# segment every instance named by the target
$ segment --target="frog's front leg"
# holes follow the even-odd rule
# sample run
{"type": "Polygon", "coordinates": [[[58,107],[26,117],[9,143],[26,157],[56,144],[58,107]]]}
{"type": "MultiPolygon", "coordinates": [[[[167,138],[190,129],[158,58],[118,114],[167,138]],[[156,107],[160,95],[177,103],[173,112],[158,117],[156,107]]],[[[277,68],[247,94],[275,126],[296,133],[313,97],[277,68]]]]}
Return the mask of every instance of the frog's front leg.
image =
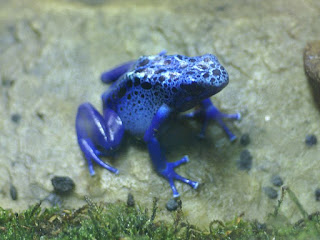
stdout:
{"type": "Polygon", "coordinates": [[[87,160],[90,174],[93,175],[95,174],[93,167],[92,161],[96,162],[99,165],[114,173],[118,173],[117,169],[102,161],[98,156],[105,156],[112,155],[113,151],[117,148],[120,143],[123,136],[124,130],[120,117],[113,110],[109,109],[104,109],[103,116],[89,103],[84,103],[79,106],[76,118],[76,129],[78,141],[79,145],[87,160]]]}
{"type": "Polygon", "coordinates": [[[230,140],[231,141],[235,141],[236,137],[229,129],[225,124],[222,119],[225,118],[239,120],[241,119],[241,115],[240,113],[232,114],[226,114],[219,111],[218,108],[213,105],[212,101],[209,98],[204,100],[200,103],[200,109],[190,113],[183,115],[187,118],[200,118],[203,122],[202,128],[200,133],[200,137],[204,137],[205,136],[205,132],[208,124],[208,121],[212,119],[213,120],[217,121],[218,123],[224,130],[228,136],[230,140]]]}
{"type": "Polygon", "coordinates": [[[168,106],[164,104],[158,110],[153,119],[151,124],[145,133],[144,140],[147,144],[148,150],[154,166],[158,172],[168,180],[171,188],[173,192],[173,197],[178,197],[179,194],[174,184],[175,179],[191,185],[195,190],[198,186],[198,182],[193,181],[183,177],[177,174],[174,170],[174,168],[180,165],[189,161],[188,157],[184,156],[181,160],[174,162],[167,162],[166,158],[160,146],[158,139],[156,138],[156,134],[163,122],[167,119],[171,112],[171,110],[168,106]]]}

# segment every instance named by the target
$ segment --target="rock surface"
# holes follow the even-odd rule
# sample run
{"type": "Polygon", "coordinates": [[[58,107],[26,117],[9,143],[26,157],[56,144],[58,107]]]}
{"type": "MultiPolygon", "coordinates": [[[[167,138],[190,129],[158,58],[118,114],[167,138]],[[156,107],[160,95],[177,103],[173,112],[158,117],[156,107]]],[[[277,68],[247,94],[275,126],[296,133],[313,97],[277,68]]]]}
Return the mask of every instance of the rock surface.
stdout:
{"type": "MultiPolygon", "coordinates": [[[[168,183],[153,171],[147,150],[144,145],[130,138],[126,139],[116,159],[104,159],[120,170],[119,176],[95,166],[96,175],[91,177],[76,141],[74,124],[77,108],[80,103],[88,101],[101,110],[100,95],[109,87],[98,80],[101,72],[123,62],[145,55],[155,54],[166,48],[169,54],[201,55],[207,53],[215,54],[228,71],[230,78],[229,86],[211,99],[222,110],[231,114],[239,110],[243,113],[243,121],[226,123],[238,137],[247,132],[251,138],[250,153],[254,156],[251,171],[239,171],[236,163],[244,146],[230,143],[221,129],[215,123],[209,126],[206,140],[200,140],[196,137],[201,125],[192,123],[176,124],[163,139],[168,159],[174,161],[188,153],[191,162],[178,168],[176,172],[202,183],[196,191],[185,185],[177,183],[183,205],[183,209],[191,223],[206,226],[214,219],[233,219],[235,215],[244,212],[246,217],[264,222],[276,204],[276,200],[269,199],[262,191],[263,186],[269,185],[271,176],[276,174],[281,175],[309,213],[319,210],[319,202],[315,201],[314,192],[320,183],[319,166],[320,144],[308,148],[303,141],[308,132],[320,137],[320,116],[314,105],[305,76],[301,55],[306,43],[320,37],[319,1],[281,0],[259,1],[252,0],[226,1],[175,1],[163,0],[159,1],[45,0],[0,0],[0,206],[18,211],[47,198],[53,190],[51,179],[55,176],[67,176],[73,179],[76,185],[74,192],[63,200],[63,207],[75,208],[84,204],[84,196],[88,195],[93,201],[126,201],[129,192],[133,194],[136,201],[151,207],[153,197],[159,197],[159,206],[163,207],[163,217],[169,215],[164,205],[172,196],[168,183]],[[10,184],[15,186],[18,196],[14,202],[10,195],[10,184]]],[[[286,198],[279,214],[292,223],[302,217],[295,205],[286,198]]]]}

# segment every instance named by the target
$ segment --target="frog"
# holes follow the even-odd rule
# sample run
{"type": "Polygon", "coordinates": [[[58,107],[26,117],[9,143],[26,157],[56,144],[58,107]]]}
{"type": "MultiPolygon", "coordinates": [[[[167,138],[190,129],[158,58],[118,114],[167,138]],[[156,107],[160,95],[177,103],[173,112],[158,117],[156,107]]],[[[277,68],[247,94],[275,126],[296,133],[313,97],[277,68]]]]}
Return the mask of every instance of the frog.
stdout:
{"type": "Polygon", "coordinates": [[[101,82],[112,85],[102,94],[102,114],[89,102],[82,103],[78,108],[75,124],[78,144],[87,162],[90,175],[95,175],[93,163],[98,165],[115,174],[119,173],[118,169],[101,160],[101,157],[113,156],[118,149],[125,133],[128,133],[143,141],[146,145],[155,170],[168,181],[174,198],[180,196],[174,182],[177,180],[189,185],[194,189],[198,188],[199,182],[183,177],[176,172],[175,168],[189,161],[188,155],[183,156],[180,160],[169,162],[166,157],[159,140],[160,130],[171,120],[180,117],[190,119],[201,119],[202,125],[199,136],[204,137],[208,124],[212,120],[217,121],[232,142],[237,138],[226,125],[222,119],[231,119],[238,120],[242,117],[240,113],[228,114],[221,112],[211,101],[210,97],[216,94],[226,87],[229,81],[229,77],[226,70],[221,64],[216,56],[212,54],[207,54],[191,57],[179,54],[167,55],[165,50],[156,55],[142,56],[136,60],[129,61],[119,65],[101,74],[101,82]]]}

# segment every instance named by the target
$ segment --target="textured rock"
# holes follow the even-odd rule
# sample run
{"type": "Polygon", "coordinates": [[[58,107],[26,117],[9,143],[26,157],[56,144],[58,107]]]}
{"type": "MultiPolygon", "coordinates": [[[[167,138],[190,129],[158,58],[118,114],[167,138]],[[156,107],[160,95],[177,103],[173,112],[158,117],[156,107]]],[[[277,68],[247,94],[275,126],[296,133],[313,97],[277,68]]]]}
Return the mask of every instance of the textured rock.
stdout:
{"type": "Polygon", "coordinates": [[[282,178],[278,175],[274,175],[273,177],[272,175],[271,182],[274,186],[275,186],[279,187],[283,185],[283,182],[282,178]]]}
{"type": "Polygon", "coordinates": [[[75,186],[75,185],[72,179],[68,177],[62,176],[56,176],[52,178],[51,181],[54,188],[54,191],[58,194],[67,194],[71,192],[75,186]]]}
{"type": "Polygon", "coordinates": [[[269,187],[264,187],[263,190],[266,195],[271,199],[275,199],[279,196],[278,195],[277,191],[273,188],[268,186],[269,187]]]}
{"type": "Polygon", "coordinates": [[[241,170],[245,170],[249,171],[251,169],[252,165],[252,159],[253,159],[251,154],[249,150],[246,149],[242,151],[240,155],[240,159],[237,161],[238,167],[241,170]]]}
{"type": "Polygon", "coordinates": [[[307,146],[312,146],[317,144],[317,137],[313,134],[308,134],[305,139],[305,142],[307,146]]]}
{"type": "MultiPolygon", "coordinates": [[[[145,55],[156,54],[165,48],[170,55],[178,53],[193,56],[209,53],[216,54],[229,73],[230,83],[224,90],[212,98],[217,107],[228,113],[244,111],[241,122],[225,122],[239,138],[242,133],[249,133],[252,140],[249,146],[254,162],[250,171],[239,171],[235,165],[244,146],[230,143],[222,130],[215,123],[210,123],[205,139],[200,141],[196,136],[201,126],[195,122],[177,122],[175,127],[163,139],[168,160],[175,161],[187,153],[191,161],[175,170],[179,173],[201,182],[197,190],[176,182],[183,201],[183,211],[187,213],[189,222],[206,227],[212,219],[233,219],[236,213],[245,212],[245,217],[264,222],[274,206],[267,197],[260,197],[262,187],[270,183],[271,174],[277,173],[288,183],[294,183],[294,189],[301,202],[310,213],[319,210],[319,202],[314,201],[314,187],[320,183],[319,162],[320,143],[308,149],[302,141],[307,132],[320,137],[320,115],[314,105],[305,76],[301,55],[306,43],[320,36],[319,0],[302,1],[298,0],[279,0],[259,1],[253,0],[199,1],[189,0],[181,1],[163,0],[159,1],[71,0],[16,0],[0,1],[0,198],[0,206],[20,211],[44,199],[63,207],[75,208],[84,205],[84,196],[88,195],[95,201],[113,202],[119,199],[125,201],[130,191],[136,201],[150,209],[153,197],[159,197],[159,208],[164,206],[173,194],[167,182],[154,171],[146,148],[127,138],[121,147],[117,159],[103,158],[121,171],[117,176],[95,165],[96,175],[91,177],[76,140],[74,125],[77,108],[80,103],[89,101],[101,112],[101,95],[109,86],[101,83],[99,76],[101,72],[121,63],[145,55]],[[73,195],[63,196],[62,202],[54,195],[49,195],[52,191],[51,180],[55,176],[70,176],[76,184],[73,195]],[[10,194],[10,182],[18,190],[18,199],[14,202],[10,194]]],[[[302,217],[292,203],[280,211],[291,222],[297,221],[302,217]]],[[[164,210],[159,212],[159,217],[167,217],[168,211],[164,210]]]]}

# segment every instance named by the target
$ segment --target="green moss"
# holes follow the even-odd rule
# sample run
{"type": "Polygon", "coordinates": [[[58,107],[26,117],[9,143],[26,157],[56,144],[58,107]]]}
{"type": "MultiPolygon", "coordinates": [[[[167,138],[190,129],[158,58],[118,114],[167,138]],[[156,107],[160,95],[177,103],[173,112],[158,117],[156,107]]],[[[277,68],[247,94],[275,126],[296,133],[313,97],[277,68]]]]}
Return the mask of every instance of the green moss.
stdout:
{"type": "Polygon", "coordinates": [[[283,188],[282,195],[275,210],[269,217],[267,223],[263,224],[256,221],[244,221],[240,215],[236,217],[231,221],[226,222],[218,221],[214,221],[210,223],[207,230],[201,230],[196,226],[189,224],[182,211],[180,210],[172,214],[172,222],[160,221],[156,219],[157,207],[157,200],[154,200],[153,209],[150,211],[138,205],[131,207],[122,202],[110,204],[106,203],[94,204],[90,199],[86,198],[88,204],[76,210],[62,210],[58,208],[51,208],[41,209],[40,203],[19,214],[0,208],[0,239],[116,239],[219,239],[263,239],[267,240],[272,239],[317,239],[320,235],[320,213],[316,213],[309,215],[305,211],[292,191],[288,188],[283,188]],[[290,200],[294,202],[302,214],[303,218],[295,224],[284,224],[281,218],[278,214],[286,192],[290,200]]]}

